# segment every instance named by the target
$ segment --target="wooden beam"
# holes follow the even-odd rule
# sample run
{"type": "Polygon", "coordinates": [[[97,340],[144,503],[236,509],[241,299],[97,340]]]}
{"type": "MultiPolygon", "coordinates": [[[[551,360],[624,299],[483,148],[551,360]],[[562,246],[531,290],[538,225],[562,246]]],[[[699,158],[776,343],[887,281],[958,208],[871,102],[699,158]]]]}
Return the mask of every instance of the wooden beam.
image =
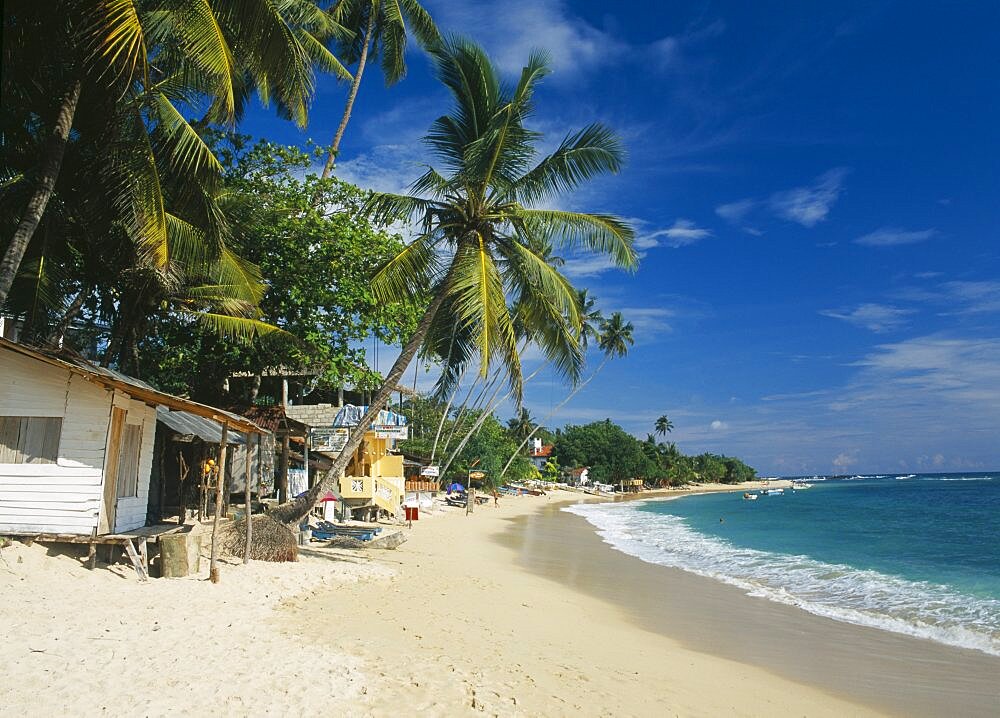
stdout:
{"type": "Polygon", "coordinates": [[[220,578],[217,564],[219,547],[217,533],[222,510],[222,497],[224,476],[226,461],[228,430],[228,424],[223,421],[219,448],[219,459],[217,468],[216,491],[216,499],[211,542],[210,577],[211,583],[218,583],[220,578]]]}
{"type": "MultiPolygon", "coordinates": [[[[249,438],[247,434],[247,441],[245,445],[245,510],[246,532],[245,537],[246,541],[243,561],[246,565],[250,559],[250,554],[252,534],[252,513],[251,490],[250,478],[251,476],[251,448],[249,438]]],[[[258,434],[258,448],[260,439],[258,434]]]]}

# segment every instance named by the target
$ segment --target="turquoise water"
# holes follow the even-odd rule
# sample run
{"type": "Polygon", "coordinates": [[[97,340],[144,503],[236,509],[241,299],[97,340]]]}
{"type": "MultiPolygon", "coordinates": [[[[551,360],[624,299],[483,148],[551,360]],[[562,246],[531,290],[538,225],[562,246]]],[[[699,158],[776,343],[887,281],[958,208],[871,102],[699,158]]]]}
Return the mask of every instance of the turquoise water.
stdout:
{"type": "Polygon", "coordinates": [[[812,488],[744,500],[741,494],[711,494],[674,500],[582,505],[567,509],[588,518],[607,542],[624,552],[652,563],[680,568],[741,587],[750,594],[794,605],[813,613],[1000,655],[1000,473],[969,473],[963,474],[809,479],[812,488]]]}

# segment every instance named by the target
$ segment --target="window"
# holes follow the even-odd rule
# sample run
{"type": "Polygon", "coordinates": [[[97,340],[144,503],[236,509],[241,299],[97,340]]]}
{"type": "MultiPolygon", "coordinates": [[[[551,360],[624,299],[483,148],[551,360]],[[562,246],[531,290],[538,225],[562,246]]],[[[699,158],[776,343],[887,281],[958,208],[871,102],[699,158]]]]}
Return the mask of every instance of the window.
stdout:
{"type": "Polygon", "coordinates": [[[24,417],[0,416],[0,464],[52,464],[57,462],[62,420],[56,417],[24,417]]]}
{"type": "Polygon", "coordinates": [[[138,496],[139,457],[141,445],[142,425],[125,425],[122,436],[118,462],[117,491],[117,498],[138,496]]]}

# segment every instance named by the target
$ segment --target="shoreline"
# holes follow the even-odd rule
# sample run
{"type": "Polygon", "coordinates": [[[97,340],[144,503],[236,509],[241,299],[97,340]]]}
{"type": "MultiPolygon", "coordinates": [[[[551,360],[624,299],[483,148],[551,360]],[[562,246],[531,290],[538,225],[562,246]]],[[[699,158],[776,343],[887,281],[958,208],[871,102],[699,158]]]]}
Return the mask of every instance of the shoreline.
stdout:
{"type": "Polygon", "coordinates": [[[355,551],[308,547],[295,564],[224,561],[220,585],[207,582],[207,560],[199,577],[138,582],[126,563],[87,571],[75,549],[13,544],[0,557],[0,604],[18,609],[0,612],[5,681],[0,700],[11,711],[23,715],[126,713],[167,716],[192,708],[224,715],[299,714],[327,709],[346,716],[424,715],[577,716],[741,715],[752,716],[992,715],[1000,713],[1000,688],[992,687],[1000,666],[986,656],[818,617],[679,570],[645,563],[606,545],[584,518],[561,510],[567,505],[602,500],[557,490],[548,496],[505,497],[466,516],[458,509],[422,513],[399,549],[355,551]]]}
{"type": "MultiPolygon", "coordinates": [[[[977,651],[815,615],[797,607],[749,595],[743,589],[676,568],[649,563],[622,552],[605,542],[585,517],[561,510],[576,502],[568,501],[542,515],[522,517],[500,541],[515,549],[522,567],[618,606],[629,621],[642,628],[678,640],[684,647],[765,669],[783,677],[889,714],[939,716],[953,711],[960,715],[996,715],[1000,709],[1000,658],[977,651]],[[525,551],[517,536],[527,533],[537,535],[530,551],[525,551]],[[576,559],[567,560],[566,546],[572,546],[576,559]],[[559,572],[560,560],[567,568],[559,572]]],[[[680,496],[660,496],[660,500],[676,499],[680,496]]]]}

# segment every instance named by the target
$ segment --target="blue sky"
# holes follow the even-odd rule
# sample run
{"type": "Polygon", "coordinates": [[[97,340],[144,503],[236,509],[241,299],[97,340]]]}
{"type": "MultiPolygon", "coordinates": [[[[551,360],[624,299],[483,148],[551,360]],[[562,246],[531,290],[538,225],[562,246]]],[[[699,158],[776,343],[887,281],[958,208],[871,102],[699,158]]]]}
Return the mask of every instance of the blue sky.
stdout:
{"type": "MultiPolygon", "coordinates": [[[[766,474],[1000,469],[1000,289],[998,144],[1000,72],[997,54],[998,3],[862,2],[697,2],[615,4],[548,0],[426,0],[443,31],[466,34],[484,45],[505,72],[515,74],[533,47],[550,51],[555,70],[540,90],[534,124],[553,144],[569,131],[599,119],[615,128],[626,141],[630,161],[621,175],[604,179],[561,201],[568,208],[614,212],[636,222],[643,258],[639,273],[628,276],[586,256],[567,256],[566,273],[595,296],[605,312],[620,311],[636,326],[636,344],[627,358],[611,362],[551,423],[555,425],[611,418],[642,437],[661,413],[674,420],[672,439],[687,453],[710,451],[740,456],[766,474]]],[[[337,169],[340,177],[374,189],[399,191],[417,176],[426,156],[418,141],[433,119],[448,110],[448,97],[432,77],[425,56],[413,50],[407,79],[388,90],[374,67],[366,74],[337,169]]],[[[301,131],[259,108],[250,112],[241,130],[286,143],[330,142],[347,89],[328,80],[321,82],[308,129],[301,131]]],[[[541,418],[567,391],[544,373],[526,387],[526,404],[541,418]]]]}

